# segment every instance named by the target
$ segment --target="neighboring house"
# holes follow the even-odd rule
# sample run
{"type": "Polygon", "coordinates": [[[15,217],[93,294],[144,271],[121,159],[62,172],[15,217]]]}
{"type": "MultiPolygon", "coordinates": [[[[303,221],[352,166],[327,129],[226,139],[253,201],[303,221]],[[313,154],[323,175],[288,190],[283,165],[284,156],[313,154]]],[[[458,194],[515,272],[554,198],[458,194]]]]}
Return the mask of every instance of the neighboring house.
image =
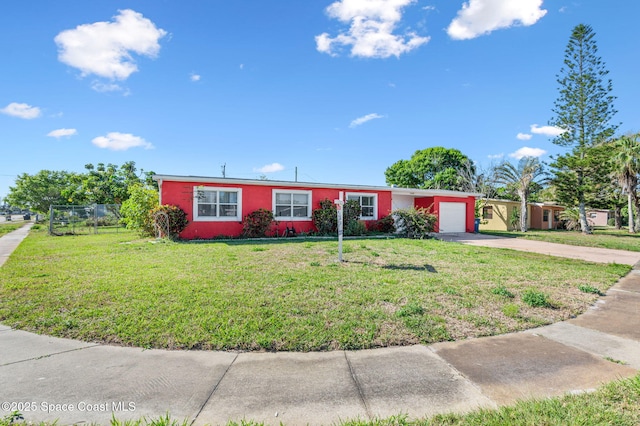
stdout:
{"type": "Polygon", "coordinates": [[[531,229],[539,229],[543,230],[548,229],[563,229],[563,223],[559,217],[560,213],[566,208],[553,203],[531,203],[531,229]]]}
{"type": "Polygon", "coordinates": [[[312,211],[319,207],[319,202],[325,199],[336,200],[342,191],[345,200],[358,200],[362,208],[361,221],[375,221],[391,213],[394,209],[412,207],[430,208],[438,217],[436,232],[474,232],[474,210],[475,200],[480,194],[455,191],[329,184],[189,176],[154,175],[153,179],[157,181],[160,189],[160,203],[179,206],[186,212],[189,224],[179,237],[186,239],[208,239],[220,236],[239,236],[242,232],[242,220],[244,216],[260,208],[271,210],[278,222],[278,233],[284,233],[288,227],[293,227],[298,232],[307,232],[315,230],[312,219],[312,211]]]}
{"type": "Polygon", "coordinates": [[[587,219],[590,226],[608,226],[608,221],[612,216],[611,210],[601,209],[588,209],[587,212],[587,219]]]}
{"type": "MultiPolygon", "coordinates": [[[[519,220],[514,219],[519,216],[521,205],[520,201],[488,199],[482,210],[482,215],[479,230],[491,230],[506,231],[519,230],[519,220]]],[[[527,229],[558,229],[563,225],[559,218],[559,213],[565,208],[552,203],[528,203],[528,210],[527,229]]]]}
{"type": "MultiPolygon", "coordinates": [[[[519,215],[521,204],[519,201],[488,199],[482,209],[482,215],[479,230],[486,230],[511,231],[519,228],[519,215]]],[[[531,207],[529,204],[528,209],[528,215],[527,226],[531,227],[531,207]]]]}

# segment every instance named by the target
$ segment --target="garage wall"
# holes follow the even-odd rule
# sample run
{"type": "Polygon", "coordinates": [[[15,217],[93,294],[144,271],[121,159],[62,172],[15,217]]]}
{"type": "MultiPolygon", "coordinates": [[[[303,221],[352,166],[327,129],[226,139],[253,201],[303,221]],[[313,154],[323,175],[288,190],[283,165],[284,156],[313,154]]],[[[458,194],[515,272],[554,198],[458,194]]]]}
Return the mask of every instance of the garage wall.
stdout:
{"type": "Polygon", "coordinates": [[[466,207],[465,210],[465,218],[460,217],[459,219],[465,223],[457,229],[464,229],[464,231],[448,231],[451,232],[474,232],[475,218],[475,197],[448,197],[436,196],[434,199],[435,212],[439,219],[436,228],[440,232],[447,232],[447,230],[443,229],[440,223],[440,217],[441,203],[464,203],[466,207]]]}

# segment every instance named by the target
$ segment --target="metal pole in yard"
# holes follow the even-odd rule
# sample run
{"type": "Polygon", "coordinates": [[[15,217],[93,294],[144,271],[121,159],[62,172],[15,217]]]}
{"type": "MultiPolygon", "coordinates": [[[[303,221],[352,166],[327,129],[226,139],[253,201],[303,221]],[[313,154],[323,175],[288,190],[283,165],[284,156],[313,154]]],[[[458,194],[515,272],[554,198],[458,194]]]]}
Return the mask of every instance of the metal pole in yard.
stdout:
{"type": "Polygon", "coordinates": [[[344,211],[343,213],[344,199],[344,192],[340,190],[339,195],[339,199],[335,200],[334,201],[337,206],[337,213],[338,235],[338,261],[341,262],[343,261],[343,250],[342,246],[343,238],[343,217],[344,211]]]}

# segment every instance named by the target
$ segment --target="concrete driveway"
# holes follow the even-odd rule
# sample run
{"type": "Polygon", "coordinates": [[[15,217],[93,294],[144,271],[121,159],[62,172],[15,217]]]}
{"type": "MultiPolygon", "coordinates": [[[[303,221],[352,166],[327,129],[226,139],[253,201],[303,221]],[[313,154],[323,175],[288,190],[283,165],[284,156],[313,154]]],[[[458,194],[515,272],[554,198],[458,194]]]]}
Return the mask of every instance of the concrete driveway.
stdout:
{"type": "Polygon", "coordinates": [[[437,238],[444,241],[455,242],[471,245],[498,248],[512,249],[514,250],[532,252],[554,256],[577,259],[599,263],[614,263],[630,265],[632,266],[640,262],[640,252],[633,252],[621,250],[576,246],[538,241],[521,238],[496,236],[481,234],[461,233],[459,234],[439,234],[437,238]]]}

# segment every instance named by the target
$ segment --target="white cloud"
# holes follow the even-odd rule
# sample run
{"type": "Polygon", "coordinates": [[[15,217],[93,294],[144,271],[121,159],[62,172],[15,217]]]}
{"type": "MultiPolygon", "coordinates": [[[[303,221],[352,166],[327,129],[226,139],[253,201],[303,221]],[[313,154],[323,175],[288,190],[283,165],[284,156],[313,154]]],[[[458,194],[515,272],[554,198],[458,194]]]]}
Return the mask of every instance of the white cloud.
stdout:
{"type": "Polygon", "coordinates": [[[490,33],[495,30],[511,27],[517,25],[529,26],[534,24],[546,14],[548,10],[540,9],[544,0],[468,0],[446,30],[451,38],[459,40],[470,39],[490,33]]]}
{"type": "Polygon", "coordinates": [[[239,67],[240,70],[243,70],[244,68],[244,64],[240,64],[239,67]]]}
{"type": "Polygon", "coordinates": [[[201,75],[193,73],[190,76],[190,80],[194,82],[200,81],[201,79],[201,75]]]}
{"type": "Polygon", "coordinates": [[[82,76],[93,74],[115,80],[124,80],[139,69],[130,53],[138,54],[149,57],[156,57],[160,49],[159,40],[167,34],[164,30],[156,28],[155,24],[141,14],[129,9],[119,11],[113,22],[98,22],[80,25],[73,29],[63,31],[54,38],[59,50],[58,59],[62,62],[80,70],[82,76]]]}
{"type": "Polygon", "coordinates": [[[276,162],[276,163],[269,164],[259,168],[254,168],[254,172],[265,173],[271,173],[281,171],[285,169],[284,166],[276,162]]]}
{"type": "Polygon", "coordinates": [[[383,118],[384,116],[381,115],[376,113],[371,113],[373,114],[368,114],[366,115],[353,120],[348,127],[353,128],[359,126],[371,120],[383,118]]]}
{"type": "Polygon", "coordinates": [[[48,133],[47,136],[56,138],[58,139],[62,137],[67,137],[72,136],[77,134],[77,129],[72,129],[63,128],[55,130],[54,130],[48,133]]]}
{"type": "Polygon", "coordinates": [[[101,93],[116,92],[122,92],[123,96],[127,96],[130,94],[130,90],[118,84],[114,83],[105,83],[97,80],[92,82],[91,88],[96,91],[101,93]]]}
{"type": "Polygon", "coordinates": [[[351,46],[350,52],[351,56],[374,58],[386,58],[392,56],[398,57],[428,42],[430,38],[420,36],[413,32],[408,32],[404,35],[393,34],[402,17],[402,9],[417,0],[339,0],[328,6],[326,10],[328,16],[350,26],[348,30],[339,33],[336,37],[332,37],[326,32],[315,37],[317,50],[333,56],[337,55],[335,48],[342,46],[351,46]]]}
{"type": "Polygon", "coordinates": [[[150,149],[154,148],[152,144],[139,137],[133,135],[116,132],[111,132],[104,136],[97,137],[92,140],[93,144],[101,148],[104,148],[116,151],[123,151],[135,147],[142,147],[146,149],[150,149]]]}
{"type": "Polygon", "coordinates": [[[551,137],[555,137],[560,135],[566,132],[566,130],[555,126],[538,126],[536,123],[530,126],[531,132],[535,134],[540,134],[551,137]]]}
{"type": "Polygon", "coordinates": [[[538,148],[523,147],[512,153],[508,156],[519,160],[524,157],[539,157],[545,154],[548,151],[538,148]]]}
{"type": "Polygon", "coordinates": [[[8,115],[25,119],[33,119],[38,117],[41,115],[41,111],[38,107],[34,107],[29,105],[25,103],[17,103],[13,102],[15,103],[11,103],[4,108],[0,110],[1,113],[8,115]]]}
{"type": "Polygon", "coordinates": [[[504,154],[502,153],[498,154],[490,155],[488,155],[488,158],[491,159],[500,159],[504,157],[504,154]]]}
{"type": "Polygon", "coordinates": [[[522,140],[529,140],[533,137],[532,136],[531,134],[523,133],[518,133],[516,137],[517,139],[522,140]]]}

